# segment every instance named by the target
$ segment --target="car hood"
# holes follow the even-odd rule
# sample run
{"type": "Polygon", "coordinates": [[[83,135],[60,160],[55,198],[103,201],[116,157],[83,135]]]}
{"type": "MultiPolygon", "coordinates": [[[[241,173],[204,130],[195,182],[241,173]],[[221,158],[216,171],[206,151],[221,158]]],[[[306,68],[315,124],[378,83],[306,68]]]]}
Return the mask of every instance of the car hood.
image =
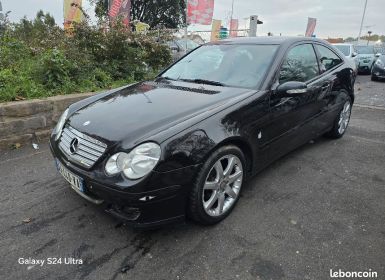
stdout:
{"type": "Polygon", "coordinates": [[[80,131],[103,141],[110,145],[114,143],[124,141],[128,147],[137,144],[141,141],[146,140],[151,136],[169,128],[192,119],[198,121],[196,116],[212,114],[219,110],[247,97],[256,92],[249,89],[212,86],[173,81],[160,82],[143,82],[100,95],[100,98],[93,97],[87,102],[82,101],[71,110],[67,123],[74,128],[80,131]]]}

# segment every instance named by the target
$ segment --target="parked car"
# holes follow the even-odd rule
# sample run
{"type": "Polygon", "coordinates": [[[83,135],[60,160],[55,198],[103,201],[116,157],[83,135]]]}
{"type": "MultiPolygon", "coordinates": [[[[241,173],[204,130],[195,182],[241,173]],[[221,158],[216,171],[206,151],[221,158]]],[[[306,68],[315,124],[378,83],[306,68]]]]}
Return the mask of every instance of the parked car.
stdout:
{"type": "Polygon", "coordinates": [[[379,53],[380,54],[385,55],[385,46],[375,46],[375,53],[379,53]]]}
{"type": "Polygon", "coordinates": [[[374,63],[375,63],[376,59],[379,55],[380,54],[375,53],[375,51],[374,46],[360,45],[356,46],[355,47],[355,48],[358,54],[359,62],[358,71],[361,72],[367,73],[371,73],[372,68],[374,63]]]}
{"type": "Polygon", "coordinates": [[[385,55],[380,55],[374,64],[372,68],[371,76],[371,80],[374,81],[381,79],[385,79],[385,55]]]}
{"type": "Polygon", "coordinates": [[[173,61],[175,61],[179,59],[187,53],[193,50],[199,46],[199,44],[189,39],[178,39],[171,41],[167,42],[167,44],[170,48],[172,53],[173,61]],[[187,52],[186,50],[187,48],[187,52]]]}
{"type": "Polygon", "coordinates": [[[354,46],[353,44],[339,43],[335,43],[337,44],[332,44],[340,51],[341,51],[346,58],[354,62],[357,68],[357,72],[359,63],[358,53],[355,51],[354,46]]]}
{"type": "Polygon", "coordinates": [[[50,145],[58,170],[80,196],[96,204],[104,204],[109,213],[137,227],[150,227],[182,220],[187,216],[200,223],[208,225],[218,223],[230,214],[239,199],[245,181],[285,154],[315,138],[325,134],[332,138],[341,138],[347,129],[354,100],[354,66],[327,42],[314,38],[259,37],[230,39],[204,45],[199,47],[158,75],[155,80],[140,82],[93,96],[69,106],[60,118],[50,137],[50,145]]]}

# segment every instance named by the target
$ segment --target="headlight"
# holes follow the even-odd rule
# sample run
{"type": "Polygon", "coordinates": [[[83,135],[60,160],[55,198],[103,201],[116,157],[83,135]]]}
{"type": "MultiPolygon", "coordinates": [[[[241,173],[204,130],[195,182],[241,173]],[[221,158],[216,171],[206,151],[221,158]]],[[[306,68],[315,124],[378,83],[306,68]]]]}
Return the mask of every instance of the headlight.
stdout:
{"type": "Polygon", "coordinates": [[[108,175],[114,175],[122,172],[127,178],[132,179],[138,179],[143,177],[153,170],[153,169],[159,160],[161,155],[161,150],[160,146],[155,143],[150,142],[140,145],[135,148],[129,153],[118,153],[110,157],[106,163],[105,170],[108,175]]]}
{"type": "Polygon", "coordinates": [[[60,136],[64,125],[68,114],[68,109],[66,109],[59,119],[56,126],[55,127],[53,131],[53,134],[55,134],[55,140],[58,140],[60,136]]]}
{"type": "Polygon", "coordinates": [[[383,62],[382,61],[378,59],[375,64],[381,67],[384,67],[385,66],[383,62]]]}

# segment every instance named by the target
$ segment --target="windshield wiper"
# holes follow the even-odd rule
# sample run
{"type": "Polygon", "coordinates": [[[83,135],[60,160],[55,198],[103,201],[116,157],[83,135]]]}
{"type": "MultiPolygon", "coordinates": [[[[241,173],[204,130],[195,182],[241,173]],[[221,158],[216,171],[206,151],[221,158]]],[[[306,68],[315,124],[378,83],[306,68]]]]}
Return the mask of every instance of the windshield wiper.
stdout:
{"type": "Polygon", "coordinates": [[[224,86],[226,85],[220,82],[208,80],[202,79],[179,79],[186,82],[190,82],[200,84],[204,84],[218,86],[224,86]]]}
{"type": "Polygon", "coordinates": [[[175,81],[177,80],[170,77],[166,76],[160,76],[156,78],[158,80],[163,79],[168,80],[175,81]]]}

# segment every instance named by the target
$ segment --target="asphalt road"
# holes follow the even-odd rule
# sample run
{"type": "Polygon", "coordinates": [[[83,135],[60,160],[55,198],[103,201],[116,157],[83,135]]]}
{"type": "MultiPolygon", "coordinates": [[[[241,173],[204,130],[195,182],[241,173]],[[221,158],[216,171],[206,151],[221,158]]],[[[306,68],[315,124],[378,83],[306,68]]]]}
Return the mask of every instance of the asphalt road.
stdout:
{"type": "Polygon", "coordinates": [[[152,231],[136,231],[120,223],[74,193],[56,171],[47,145],[42,144],[38,150],[27,147],[12,152],[3,152],[0,157],[0,279],[202,279],[272,279],[315,280],[330,279],[330,268],[334,271],[377,271],[379,280],[385,278],[385,83],[371,82],[368,76],[359,76],[357,86],[357,102],[361,104],[354,107],[351,123],[346,135],[342,139],[335,141],[320,138],[289,154],[262,172],[244,187],[242,197],[234,211],[224,222],[212,227],[203,227],[189,222],[152,231]],[[54,257],[82,259],[83,264],[62,264],[37,266],[17,264],[19,258],[45,259],[54,257]]]}

